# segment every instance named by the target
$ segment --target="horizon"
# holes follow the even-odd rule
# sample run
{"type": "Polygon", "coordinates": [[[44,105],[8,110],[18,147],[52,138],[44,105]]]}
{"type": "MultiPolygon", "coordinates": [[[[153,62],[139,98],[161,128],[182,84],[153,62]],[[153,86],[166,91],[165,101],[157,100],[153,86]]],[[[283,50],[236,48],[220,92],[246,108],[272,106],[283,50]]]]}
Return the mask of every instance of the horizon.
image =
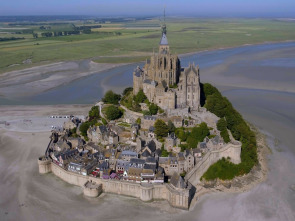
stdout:
{"type": "Polygon", "coordinates": [[[165,1],[151,0],[147,2],[143,0],[126,0],[118,3],[116,0],[101,0],[98,2],[94,0],[72,0],[70,2],[63,0],[52,0],[49,2],[43,2],[35,0],[13,0],[1,3],[0,13],[1,17],[10,16],[82,16],[105,17],[153,17],[162,15],[164,7],[166,8],[166,13],[168,17],[172,17],[176,16],[181,17],[214,17],[237,18],[241,17],[250,18],[255,18],[259,17],[264,18],[294,18],[295,12],[295,1],[289,0],[250,0],[246,2],[239,0],[223,0],[222,2],[217,0],[201,0],[197,2],[192,0],[188,0],[184,2],[180,2],[175,0],[165,1]]]}

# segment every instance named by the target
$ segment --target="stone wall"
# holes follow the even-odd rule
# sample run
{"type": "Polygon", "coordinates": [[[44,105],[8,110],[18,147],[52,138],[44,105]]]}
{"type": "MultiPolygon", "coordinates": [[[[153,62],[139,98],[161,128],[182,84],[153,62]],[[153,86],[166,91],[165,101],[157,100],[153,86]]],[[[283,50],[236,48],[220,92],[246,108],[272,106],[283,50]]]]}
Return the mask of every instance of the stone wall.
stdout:
{"type": "Polygon", "coordinates": [[[138,198],[144,201],[151,201],[155,199],[163,199],[168,201],[171,206],[182,209],[189,209],[190,201],[194,192],[191,192],[191,189],[176,189],[170,184],[157,184],[139,183],[107,179],[107,180],[102,179],[89,176],[85,176],[68,171],[51,162],[51,168],[53,173],[60,178],[66,182],[75,185],[82,187],[84,192],[86,190],[86,194],[92,196],[98,193],[96,190],[85,189],[85,184],[88,182],[96,183],[100,188],[102,185],[102,190],[107,193],[114,193],[116,194],[130,196],[138,198]]]}
{"type": "Polygon", "coordinates": [[[216,163],[216,162],[224,157],[225,158],[230,157],[230,161],[238,165],[241,161],[240,155],[241,153],[241,144],[240,142],[236,142],[236,144],[230,143],[226,145],[226,146],[219,150],[213,151],[211,151],[205,154],[202,160],[196,163],[195,167],[185,176],[185,180],[188,181],[194,185],[198,184],[200,181],[201,176],[205,173],[212,164],[216,163]]]}
{"type": "Polygon", "coordinates": [[[51,159],[49,159],[44,156],[40,157],[39,157],[38,161],[39,171],[40,174],[45,174],[51,172],[51,159]]]}

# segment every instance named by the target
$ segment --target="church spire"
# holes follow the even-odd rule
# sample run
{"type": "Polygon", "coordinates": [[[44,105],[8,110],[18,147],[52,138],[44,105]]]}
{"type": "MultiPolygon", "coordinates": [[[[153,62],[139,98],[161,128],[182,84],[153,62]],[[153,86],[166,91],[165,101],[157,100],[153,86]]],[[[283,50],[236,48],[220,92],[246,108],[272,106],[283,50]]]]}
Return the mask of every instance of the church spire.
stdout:
{"type": "Polygon", "coordinates": [[[165,34],[166,36],[167,32],[166,23],[166,19],[165,6],[164,7],[164,16],[163,20],[164,20],[162,27],[162,35],[165,34]]]}
{"type": "MultiPolygon", "coordinates": [[[[167,32],[166,23],[166,17],[165,8],[164,6],[164,11],[163,16],[164,14],[163,18],[162,31],[162,37],[160,43],[160,47],[161,45],[164,46],[168,46],[169,44],[168,45],[168,40],[166,36],[167,32]]],[[[166,50],[169,48],[165,48],[166,50]]]]}

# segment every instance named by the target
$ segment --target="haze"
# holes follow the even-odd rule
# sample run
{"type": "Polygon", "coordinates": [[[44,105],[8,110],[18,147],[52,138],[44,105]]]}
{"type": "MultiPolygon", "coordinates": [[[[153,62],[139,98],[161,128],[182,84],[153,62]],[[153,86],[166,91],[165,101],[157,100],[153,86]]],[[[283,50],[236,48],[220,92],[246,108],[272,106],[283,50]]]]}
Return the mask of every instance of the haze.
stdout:
{"type": "Polygon", "coordinates": [[[225,17],[294,17],[295,11],[295,0],[240,0],[201,0],[197,1],[193,0],[187,0],[183,1],[175,0],[159,0],[102,0],[52,0],[48,1],[32,0],[12,0],[10,1],[1,1],[0,15],[5,16],[14,15],[82,15],[105,16],[150,16],[162,14],[164,4],[166,5],[168,17],[174,15],[183,16],[205,16],[216,17],[220,16],[225,17]]]}

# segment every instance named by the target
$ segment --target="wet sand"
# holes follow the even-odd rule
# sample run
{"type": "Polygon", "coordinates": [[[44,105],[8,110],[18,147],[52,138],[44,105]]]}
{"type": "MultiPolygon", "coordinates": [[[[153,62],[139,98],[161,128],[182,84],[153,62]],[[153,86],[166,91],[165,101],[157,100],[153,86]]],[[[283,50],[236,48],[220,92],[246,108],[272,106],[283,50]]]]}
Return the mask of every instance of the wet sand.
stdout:
{"type": "Polygon", "coordinates": [[[76,80],[80,78],[111,69],[125,64],[110,64],[96,63],[89,60],[82,60],[80,61],[76,61],[62,62],[28,68],[23,70],[8,72],[0,75],[0,96],[9,98],[31,96],[44,92],[76,80]]]}
{"type": "MultiPolygon", "coordinates": [[[[201,69],[201,81],[214,83],[229,99],[246,120],[258,128],[262,133],[266,134],[266,139],[272,153],[268,157],[268,163],[269,173],[266,181],[243,193],[214,193],[201,196],[197,204],[193,205],[188,212],[171,209],[165,200],[154,203],[144,203],[136,199],[108,194],[96,199],[90,200],[83,197],[80,188],[66,184],[52,175],[38,175],[37,157],[44,152],[49,139],[50,132],[22,132],[0,129],[0,220],[55,220],[59,219],[70,220],[197,220],[207,221],[218,220],[224,221],[247,220],[295,220],[295,191],[291,188],[295,183],[295,148],[294,144],[295,124],[295,95],[294,91],[295,79],[295,47],[284,47],[268,51],[256,52],[250,56],[250,52],[243,48],[241,52],[237,54],[233,53],[223,60],[213,59],[214,51],[207,55],[212,57],[213,64],[201,69]]],[[[40,107],[36,109],[31,106],[22,108],[5,106],[0,109],[0,119],[6,116],[21,116],[25,118],[36,113],[38,117],[47,116],[54,110],[61,111],[57,108],[40,107]],[[10,115],[10,107],[13,110],[10,115]]],[[[82,114],[85,109],[63,106],[65,114],[77,111],[82,114]]],[[[216,51],[215,54],[222,55],[223,51],[216,51]]],[[[203,59],[198,54],[196,58],[203,59]]]]}

